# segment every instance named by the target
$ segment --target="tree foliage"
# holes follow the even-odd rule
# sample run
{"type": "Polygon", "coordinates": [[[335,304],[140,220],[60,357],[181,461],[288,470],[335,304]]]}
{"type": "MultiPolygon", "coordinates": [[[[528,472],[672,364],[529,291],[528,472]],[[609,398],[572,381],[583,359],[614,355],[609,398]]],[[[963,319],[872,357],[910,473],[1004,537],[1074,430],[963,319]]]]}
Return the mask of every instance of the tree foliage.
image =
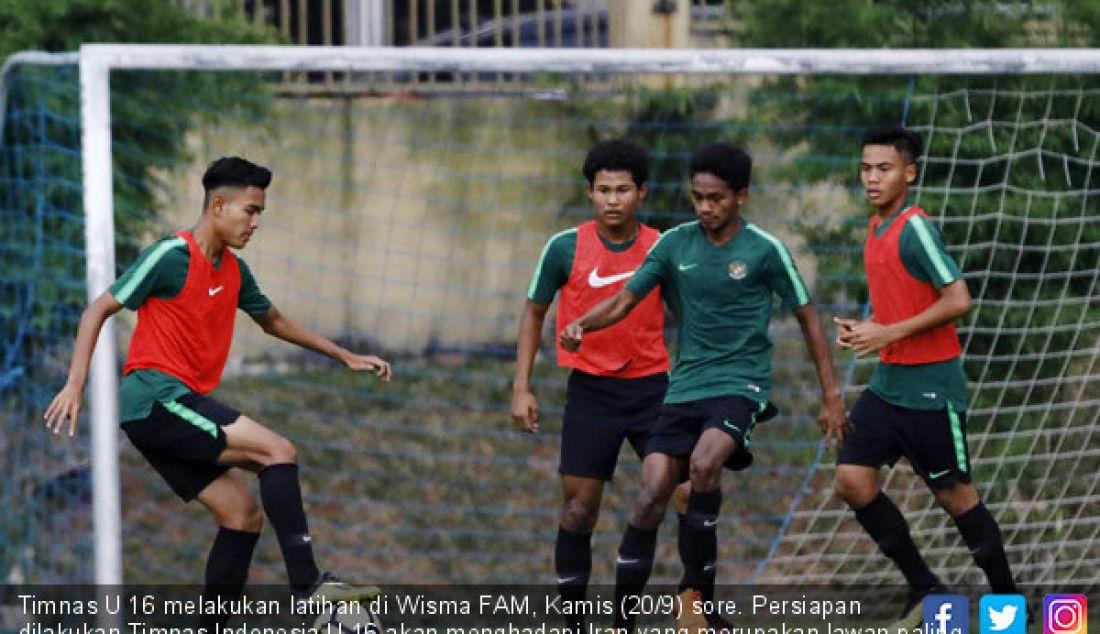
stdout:
{"type": "MultiPolygon", "coordinates": [[[[231,111],[258,114],[268,106],[269,94],[256,75],[168,72],[112,72],[111,99],[118,263],[127,264],[136,256],[133,239],[153,225],[161,175],[191,162],[185,139],[191,129],[231,111]]],[[[32,225],[21,230],[48,235],[73,245],[82,245],[80,174],[79,90],[76,68],[16,67],[7,79],[9,92],[0,156],[7,193],[4,201],[5,231],[17,231],[15,217],[32,225]]],[[[0,5],[0,54],[7,55],[22,49],[70,51],[87,42],[257,43],[273,41],[272,35],[239,18],[205,19],[162,0],[7,0],[0,5]]],[[[21,253],[30,269],[52,266],[46,253],[21,253]]],[[[80,302],[79,284],[55,299],[58,306],[80,302]]],[[[83,276],[72,270],[73,262],[66,262],[66,276],[80,280],[83,276]]]]}

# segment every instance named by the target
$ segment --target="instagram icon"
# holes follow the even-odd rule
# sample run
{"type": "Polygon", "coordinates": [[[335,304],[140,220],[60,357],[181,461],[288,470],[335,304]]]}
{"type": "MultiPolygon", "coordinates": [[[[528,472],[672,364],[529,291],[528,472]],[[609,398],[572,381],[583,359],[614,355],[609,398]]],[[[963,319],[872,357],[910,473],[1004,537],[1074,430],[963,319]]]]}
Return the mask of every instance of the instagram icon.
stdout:
{"type": "Polygon", "coordinates": [[[1087,634],[1087,601],[1085,595],[1075,594],[1054,594],[1045,596],[1043,605],[1044,621],[1044,634],[1087,634]]]}

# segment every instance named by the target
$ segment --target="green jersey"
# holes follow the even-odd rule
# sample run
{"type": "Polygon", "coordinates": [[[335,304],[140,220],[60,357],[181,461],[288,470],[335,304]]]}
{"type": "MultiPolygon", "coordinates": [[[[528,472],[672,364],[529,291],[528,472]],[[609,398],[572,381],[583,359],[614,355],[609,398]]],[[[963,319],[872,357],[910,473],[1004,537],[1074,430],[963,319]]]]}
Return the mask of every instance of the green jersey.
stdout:
{"type": "Polygon", "coordinates": [[[778,296],[783,307],[791,309],[809,304],[810,297],[788,250],[778,239],[742,218],[742,228],[723,245],[714,245],[706,237],[698,221],[684,223],[666,232],[654,246],[625,289],[642,298],[659,285],[670,309],[679,319],[677,348],[665,403],[681,403],[716,396],[741,395],[760,403],[768,401],[771,384],[771,360],[773,344],[768,332],[774,296],[778,296]]]}
{"type": "MultiPolygon", "coordinates": [[[[109,288],[111,295],[126,308],[136,310],[149,298],[172,299],[182,291],[188,274],[190,255],[186,240],[177,236],[169,236],[158,241],[143,251],[138,258],[109,288]]],[[[129,373],[124,377],[120,390],[120,422],[148,418],[155,401],[173,401],[191,390],[177,378],[157,370],[139,369],[129,373]]],[[[237,256],[240,271],[241,285],[237,306],[251,316],[258,316],[271,309],[272,303],[261,291],[245,261],[237,256]]],[[[220,260],[213,265],[218,269],[220,260]]]]}

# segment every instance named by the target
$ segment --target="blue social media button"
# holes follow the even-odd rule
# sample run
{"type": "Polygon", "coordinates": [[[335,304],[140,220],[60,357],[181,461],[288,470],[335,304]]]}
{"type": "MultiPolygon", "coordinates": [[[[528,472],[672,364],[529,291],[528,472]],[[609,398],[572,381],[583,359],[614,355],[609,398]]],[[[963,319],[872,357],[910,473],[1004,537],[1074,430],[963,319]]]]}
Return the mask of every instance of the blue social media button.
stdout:
{"type": "Polygon", "coordinates": [[[968,599],[965,595],[942,594],[926,596],[923,601],[923,634],[969,634],[969,604],[968,599]]]}
{"type": "Polygon", "coordinates": [[[980,634],[1026,634],[1027,607],[1025,598],[1018,594],[989,594],[982,597],[980,601],[979,612],[980,634]]]}

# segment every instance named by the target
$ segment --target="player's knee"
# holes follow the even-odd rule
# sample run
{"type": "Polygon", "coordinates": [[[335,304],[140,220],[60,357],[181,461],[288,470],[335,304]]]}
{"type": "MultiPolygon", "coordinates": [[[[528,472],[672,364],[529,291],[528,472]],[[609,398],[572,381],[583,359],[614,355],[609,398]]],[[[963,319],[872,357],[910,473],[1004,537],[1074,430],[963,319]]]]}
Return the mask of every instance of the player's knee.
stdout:
{"type": "Polygon", "coordinates": [[[587,533],[592,531],[598,519],[599,508],[590,501],[579,497],[574,497],[565,501],[562,508],[561,526],[572,532],[587,533]]]}
{"type": "Polygon", "coordinates": [[[660,523],[663,518],[666,503],[657,490],[643,486],[633,505],[631,523],[638,528],[649,530],[655,529],[660,523]]]}
{"type": "Polygon", "coordinates": [[[232,500],[218,506],[215,510],[215,515],[219,526],[239,531],[256,533],[262,529],[263,517],[261,506],[255,496],[249,490],[245,489],[232,497],[232,500]]]}
{"type": "Polygon", "coordinates": [[[719,485],[721,472],[723,466],[723,462],[712,456],[697,456],[693,455],[690,462],[689,472],[693,490],[706,491],[715,489],[719,485]]]}
{"type": "Polygon", "coordinates": [[[842,473],[838,473],[834,485],[835,493],[853,509],[860,509],[871,503],[877,495],[877,486],[869,485],[861,479],[851,477],[842,473]]]}
{"type": "Polygon", "coordinates": [[[263,523],[263,515],[261,507],[254,495],[249,495],[248,502],[241,508],[238,518],[238,526],[230,527],[242,531],[257,533],[262,529],[263,523]]]}
{"type": "Polygon", "coordinates": [[[291,463],[296,463],[297,459],[297,450],[294,444],[286,438],[279,436],[266,447],[265,456],[265,465],[291,463]]]}
{"type": "Polygon", "coordinates": [[[979,503],[979,496],[973,486],[968,484],[959,483],[952,487],[944,489],[935,489],[934,494],[937,502],[951,517],[960,517],[979,503]]]}

